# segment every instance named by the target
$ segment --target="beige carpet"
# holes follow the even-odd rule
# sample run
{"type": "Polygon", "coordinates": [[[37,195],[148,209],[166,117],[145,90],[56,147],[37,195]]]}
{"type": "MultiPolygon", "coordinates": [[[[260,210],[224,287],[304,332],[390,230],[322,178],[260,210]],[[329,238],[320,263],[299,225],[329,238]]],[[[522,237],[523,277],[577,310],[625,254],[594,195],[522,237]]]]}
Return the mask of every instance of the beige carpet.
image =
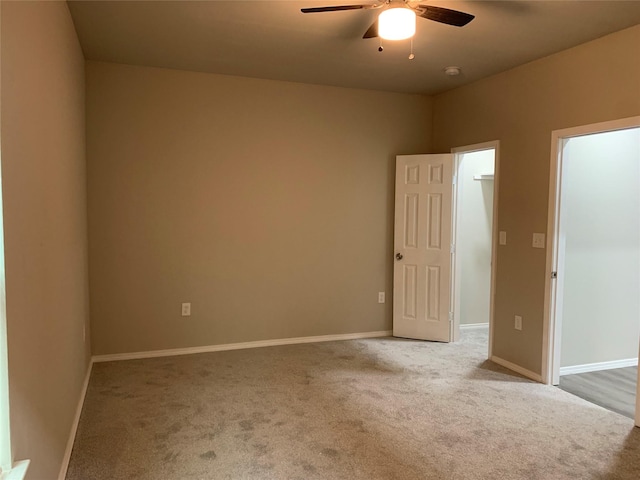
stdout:
{"type": "Polygon", "coordinates": [[[640,479],[640,429],[634,429],[632,420],[582,400],[556,388],[533,383],[484,360],[486,353],[486,332],[468,332],[458,344],[443,344],[386,338],[289,346],[97,364],[94,368],[68,472],[67,480],[274,479],[537,479],[640,479]]]}

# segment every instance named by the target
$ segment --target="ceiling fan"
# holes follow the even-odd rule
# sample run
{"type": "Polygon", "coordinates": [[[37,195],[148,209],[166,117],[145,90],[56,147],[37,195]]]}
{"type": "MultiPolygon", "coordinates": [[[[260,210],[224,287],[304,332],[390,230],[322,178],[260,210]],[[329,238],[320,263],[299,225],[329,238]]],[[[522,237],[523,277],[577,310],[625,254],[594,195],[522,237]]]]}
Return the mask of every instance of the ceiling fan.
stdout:
{"type": "Polygon", "coordinates": [[[419,1],[403,0],[385,0],[380,3],[305,8],[301,9],[302,13],[316,13],[349,10],[361,10],[383,9],[378,18],[363,35],[363,39],[379,37],[391,40],[399,40],[412,37],[415,32],[415,20],[416,16],[437,22],[460,27],[464,26],[474,19],[474,15],[441,7],[422,5],[419,1]]]}

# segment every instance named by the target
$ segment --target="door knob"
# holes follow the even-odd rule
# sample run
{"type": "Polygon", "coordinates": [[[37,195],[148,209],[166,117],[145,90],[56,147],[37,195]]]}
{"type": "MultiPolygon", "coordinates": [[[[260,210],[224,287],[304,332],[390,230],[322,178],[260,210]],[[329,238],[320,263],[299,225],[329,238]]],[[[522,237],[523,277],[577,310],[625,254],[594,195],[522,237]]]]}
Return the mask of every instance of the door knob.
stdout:
{"type": "Polygon", "coordinates": [[[396,255],[396,259],[399,260],[400,260],[404,257],[403,256],[401,253],[397,253],[396,255]]]}

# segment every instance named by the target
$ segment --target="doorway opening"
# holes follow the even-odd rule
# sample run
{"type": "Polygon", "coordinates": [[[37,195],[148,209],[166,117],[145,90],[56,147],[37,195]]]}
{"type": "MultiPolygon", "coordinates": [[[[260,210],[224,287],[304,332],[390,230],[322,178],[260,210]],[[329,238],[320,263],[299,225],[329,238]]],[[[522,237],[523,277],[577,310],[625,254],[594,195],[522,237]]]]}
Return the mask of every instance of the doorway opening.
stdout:
{"type": "Polygon", "coordinates": [[[545,335],[546,340],[543,361],[545,381],[611,410],[636,419],[636,425],[640,423],[637,367],[640,335],[640,300],[637,293],[640,288],[640,117],[553,132],[549,211],[545,335]]]}
{"type": "Polygon", "coordinates": [[[491,359],[493,302],[495,279],[495,256],[497,241],[497,191],[499,163],[499,143],[496,141],[453,149],[452,154],[420,155],[400,155],[396,157],[396,169],[394,246],[393,336],[433,341],[450,342],[460,340],[460,328],[476,330],[474,343],[482,342],[483,334],[491,359]]]}
{"type": "Polygon", "coordinates": [[[468,331],[485,332],[487,340],[488,358],[491,358],[494,271],[495,267],[496,210],[498,141],[455,148],[452,152],[454,156],[454,168],[452,240],[452,309],[454,316],[452,325],[454,342],[459,339],[461,330],[468,331]]]}

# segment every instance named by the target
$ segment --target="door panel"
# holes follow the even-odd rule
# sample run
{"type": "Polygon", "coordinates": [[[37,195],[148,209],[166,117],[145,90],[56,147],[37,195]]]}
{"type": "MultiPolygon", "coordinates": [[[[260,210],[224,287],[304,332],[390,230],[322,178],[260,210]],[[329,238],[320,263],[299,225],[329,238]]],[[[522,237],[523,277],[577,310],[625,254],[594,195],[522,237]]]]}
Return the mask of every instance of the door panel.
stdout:
{"type": "Polygon", "coordinates": [[[396,160],[396,178],[394,252],[394,309],[393,332],[395,336],[438,341],[452,341],[449,315],[450,303],[451,255],[450,251],[451,235],[451,204],[453,155],[441,155],[424,155],[398,156],[396,160]]]}

